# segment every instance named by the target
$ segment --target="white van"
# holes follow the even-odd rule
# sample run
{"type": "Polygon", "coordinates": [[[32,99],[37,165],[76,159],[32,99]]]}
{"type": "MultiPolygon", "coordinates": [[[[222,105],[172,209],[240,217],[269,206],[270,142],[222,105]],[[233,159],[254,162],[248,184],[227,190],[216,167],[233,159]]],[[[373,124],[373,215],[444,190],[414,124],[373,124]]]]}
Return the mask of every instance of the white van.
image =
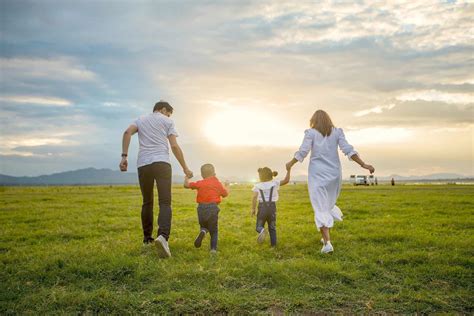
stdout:
{"type": "Polygon", "coordinates": [[[374,185],[374,175],[350,175],[351,183],[356,186],[359,185],[364,185],[368,186],[370,185],[374,185]]]}

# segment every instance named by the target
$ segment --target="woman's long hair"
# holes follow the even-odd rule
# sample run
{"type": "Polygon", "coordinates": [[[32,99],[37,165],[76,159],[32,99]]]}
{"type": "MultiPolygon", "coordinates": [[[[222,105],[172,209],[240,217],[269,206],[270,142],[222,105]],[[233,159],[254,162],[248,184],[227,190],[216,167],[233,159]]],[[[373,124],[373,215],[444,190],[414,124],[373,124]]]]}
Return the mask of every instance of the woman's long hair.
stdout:
{"type": "Polygon", "coordinates": [[[313,115],[310,120],[310,127],[315,129],[320,132],[323,136],[329,136],[331,133],[333,127],[335,127],[330,117],[325,111],[321,110],[317,110],[313,115]]]}

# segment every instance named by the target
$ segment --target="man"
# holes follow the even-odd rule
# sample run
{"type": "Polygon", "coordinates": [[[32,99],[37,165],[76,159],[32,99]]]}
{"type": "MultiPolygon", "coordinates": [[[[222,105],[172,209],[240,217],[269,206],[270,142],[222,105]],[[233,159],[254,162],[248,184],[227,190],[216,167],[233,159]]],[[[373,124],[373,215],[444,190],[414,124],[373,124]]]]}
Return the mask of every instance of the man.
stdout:
{"type": "Polygon", "coordinates": [[[155,243],[161,256],[166,257],[171,256],[168,244],[171,226],[172,213],[171,204],[171,195],[172,173],[169,155],[169,145],[187,177],[192,177],[193,173],[187,166],[183,153],[176,139],[178,135],[174,127],[174,123],[170,118],[173,112],[173,108],[168,102],[160,101],[155,104],[152,114],[142,116],[132,123],[123,134],[122,147],[122,159],[119,166],[122,172],[127,171],[128,163],[127,157],[131,136],[138,132],[139,148],[137,164],[139,181],[143,200],[141,215],[144,238],[142,243],[147,244],[155,243]],[[152,238],[153,226],[153,214],[154,184],[156,180],[159,200],[158,233],[156,240],[152,238]]]}

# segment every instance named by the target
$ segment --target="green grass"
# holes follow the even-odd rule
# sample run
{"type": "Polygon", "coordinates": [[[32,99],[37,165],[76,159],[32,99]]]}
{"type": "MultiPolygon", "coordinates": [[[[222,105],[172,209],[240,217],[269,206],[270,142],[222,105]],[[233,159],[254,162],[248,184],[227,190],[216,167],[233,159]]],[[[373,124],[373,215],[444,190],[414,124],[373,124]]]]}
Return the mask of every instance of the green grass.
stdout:
{"type": "Polygon", "coordinates": [[[412,186],[344,187],[338,203],[345,215],[345,221],[336,225],[332,232],[335,254],[320,255],[320,237],[315,228],[305,185],[282,187],[277,216],[278,248],[272,250],[268,244],[256,245],[255,219],[250,216],[250,186],[232,187],[231,196],[222,203],[219,224],[219,255],[211,258],[207,250],[209,239],[205,239],[205,247],[196,250],[192,245],[198,229],[193,192],[175,186],[173,193],[173,221],[170,242],[172,259],[158,259],[153,249],[143,249],[140,216],[141,198],[139,188],[134,186],[92,187],[0,187],[0,210],[0,313],[40,314],[45,313],[216,313],[308,313],[323,312],[346,313],[355,312],[422,313],[445,312],[474,313],[474,253],[474,186],[412,186]]]}

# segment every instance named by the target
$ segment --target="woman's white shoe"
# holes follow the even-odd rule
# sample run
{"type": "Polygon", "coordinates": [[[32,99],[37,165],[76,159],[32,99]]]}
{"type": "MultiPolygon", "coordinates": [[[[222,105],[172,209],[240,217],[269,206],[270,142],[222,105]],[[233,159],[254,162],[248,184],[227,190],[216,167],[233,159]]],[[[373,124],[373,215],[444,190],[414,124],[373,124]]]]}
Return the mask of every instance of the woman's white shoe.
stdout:
{"type": "Polygon", "coordinates": [[[330,241],[329,241],[324,245],[323,246],[321,250],[321,253],[325,254],[326,253],[330,253],[334,251],[333,247],[330,241]]]}

